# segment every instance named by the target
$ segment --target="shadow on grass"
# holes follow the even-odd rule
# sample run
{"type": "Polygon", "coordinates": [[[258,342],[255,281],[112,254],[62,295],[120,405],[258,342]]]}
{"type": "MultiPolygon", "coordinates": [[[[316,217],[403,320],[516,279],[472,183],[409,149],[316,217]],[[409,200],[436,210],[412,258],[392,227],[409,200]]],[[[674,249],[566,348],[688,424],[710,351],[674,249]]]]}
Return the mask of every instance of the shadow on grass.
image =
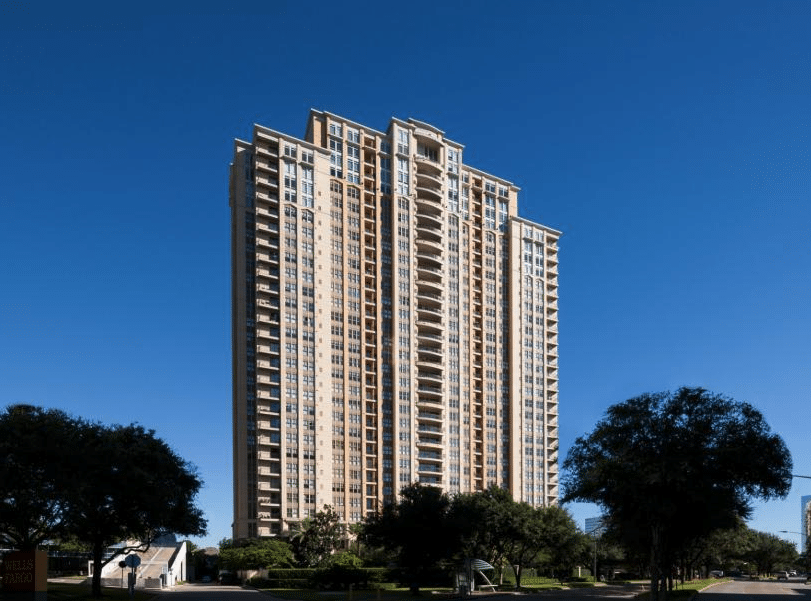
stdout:
{"type": "MultiPolygon", "coordinates": [[[[95,599],[91,593],[91,586],[83,582],[74,584],[72,583],[54,583],[48,582],[47,597],[48,601],[90,601],[95,599]]],[[[102,587],[102,599],[106,601],[129,601],[130,597],[127,589],[123,588],[116,588],[102,587]]],[[[136,589],[133,599],[133,601],[146,601],[155,597],[155,594],[141,590],[136,589]]]]}

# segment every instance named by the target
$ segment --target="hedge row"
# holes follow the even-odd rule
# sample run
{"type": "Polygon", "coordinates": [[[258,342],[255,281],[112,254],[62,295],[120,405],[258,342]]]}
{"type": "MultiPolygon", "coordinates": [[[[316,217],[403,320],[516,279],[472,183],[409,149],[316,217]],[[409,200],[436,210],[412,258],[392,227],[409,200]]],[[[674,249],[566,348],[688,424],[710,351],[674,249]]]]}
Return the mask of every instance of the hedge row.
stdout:
{"type": "Polygon", "coordinates": [[[326,568],[272,569],[268,569],[266,578],[257,577],[249,580],[249,584],[258,588],[324,588],[328,589],[345,588],[351,584],[356,588],[386,588],[380,585],[391,580],[394,575],[391,570],[384,568],[345,568],[337,566],[326,568]]]}

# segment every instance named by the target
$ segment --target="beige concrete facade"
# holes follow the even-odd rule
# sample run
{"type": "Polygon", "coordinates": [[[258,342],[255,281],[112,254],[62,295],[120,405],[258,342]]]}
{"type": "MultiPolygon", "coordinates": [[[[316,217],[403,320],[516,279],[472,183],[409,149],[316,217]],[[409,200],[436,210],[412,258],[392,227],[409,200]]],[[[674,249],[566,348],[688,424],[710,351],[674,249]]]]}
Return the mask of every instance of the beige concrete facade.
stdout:
{"type": "Polygon", "coordinates": [[[438,486],[449,493],[472,492],[496,485],[510,490],[514,498],[538,506],[555,504],[558,496],[558,326],[557,309],[558,231],[518,217],[518,187],[463,163],[463,146],[446,138],[442,131],[421,121],[392,119],[384,133],[326,112],[312,110],[303,140],[256,125],[250,142],[236,140],[229,187],[232,228],[232,331],[233,375],[234,539],[276,535],[329,504],[350,524],[396,498],[399,489],[413,481],[438,486]]]}

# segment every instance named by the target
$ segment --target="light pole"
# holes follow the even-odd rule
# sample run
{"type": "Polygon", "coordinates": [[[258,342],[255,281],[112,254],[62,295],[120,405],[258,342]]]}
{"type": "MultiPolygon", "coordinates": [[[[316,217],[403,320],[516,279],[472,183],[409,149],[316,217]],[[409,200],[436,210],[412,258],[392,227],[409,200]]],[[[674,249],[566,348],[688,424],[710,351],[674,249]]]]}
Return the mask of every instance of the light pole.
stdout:
{"type": "MultiPolygon", "coordinates": [[[[802,536],[802,533],[794,531],[783,530],[779,530],[778,532],[783,533],[787,533],[796,534],[802,536]]],[[[801,551],[802,553],[802,550],[801,551]]]]}
{"type": "MultiPolygon", "coordinates": [[[[808,549],[800,549],[801,556],[804,552],[805,556],[806,570],[807,572],[810,564],[811,566],[811,553],[808,552],[808,549]]],[[[799,532],[785,530],[781,530],[777,532],[786,533],[790,533],[799,535],[802,537],[803,533],[799,532]]],[[[807,547],[809,544],[807,541],[807,547]]]]}
{"type": "Polygon", "coordinates": [[[595,586],[598,580],[597,573],[597,537],[596,533],[601,528],[599,526],[586,533],[587,535],[591,535],[594,541],[593,564],[593,575],[595,586]]]}

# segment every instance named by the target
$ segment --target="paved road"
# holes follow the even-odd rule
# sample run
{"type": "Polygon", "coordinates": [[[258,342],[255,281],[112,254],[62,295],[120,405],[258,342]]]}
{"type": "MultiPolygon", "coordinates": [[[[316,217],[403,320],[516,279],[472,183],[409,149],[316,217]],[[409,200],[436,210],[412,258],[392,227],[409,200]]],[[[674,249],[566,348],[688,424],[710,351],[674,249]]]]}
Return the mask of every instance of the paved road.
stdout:
{"type": "Polygon", "coordinates": [[[254,589],[242,588],[238,586],[223,586],[215,584],[188,583],[162,591],[157,599],[163,601],[258,601],[271,599],[269,597],[262,595],[254,589]]]}
{"type": "MultiPolygon", "coordinates": [[[[575,589],[562,591],[547,591],[542,593],[517,595],[498,593],[491,595],[477,595],[472,599],[484,601],[565,601],[595,599],[633,599],[640,590],[640,587],[606,586],[592,588],[575,589]]],[[[251,589],[245,589],[235,586],[221,586],[213,584],[184,584],[162,592],[159,597],[159,601],[240,601],[266,601],[274,599],[266,595],[257,598],[258,593],[251,589]]],[[[303,592],[303,601],[305,601],[306,592],[303,592]]],[[[430,600],[426,595],[423,599],[430,600]]]]}
{"type": "Polygon", "coordinates": [[[779,581],[771,580],[763,581],[741,580],[734,580],[726,583],[713,586],[699,594],[699,598],[708,601],[741,601],[742,596],[750,597],[767,595],[771,598],[767,601],[802,601],[806,599],[811,600],[811,585],[804,584],[804,578],[792,578],[787,581],[783,580],[779,581]]]}
{"type": "MultiPolygon", "coordinates": [[[[771,597],[768,601],[811,601],[811,585],[804,585],[804,579],[792,579],[788,581],[760,581],[738,580],[714,586],[699,594],[699,601],[744,601],[749,598],[767,595],[771,597]]],[[[640,590],[640,587],[610,586],[575,589],[561,591],[547,591],[542,593],[519,595],[500,594],[474,597],[486,601],[562,601],[622,599],[633,599],[640,590]]],[[[236,586],[221,586],[214,584],[185,584],[163,592],[159,595],[159,601],[266,601],[273,598],[259,593],[252,589],[246,589],[236,586]]]]}
{"type": "MultiPolygon", "coordinates": [[[[267,595],[263,595],[252,589],[246,589],[236,586],[222,586],[214,584],[205,584],[196,583],[182,585],[160,592],[159,601],[252,601],[266,601],[273,598],[267,595]]],[[[483,601],[562,601],[596,599],[633,599],[640,589],[636,587],[632,588],[617,586],[604,586],[593,588],[575,589],[563,591],[549,591],[537,594],[513,595],[509,594],[477,595],[473,598],[483,601]]]]}

